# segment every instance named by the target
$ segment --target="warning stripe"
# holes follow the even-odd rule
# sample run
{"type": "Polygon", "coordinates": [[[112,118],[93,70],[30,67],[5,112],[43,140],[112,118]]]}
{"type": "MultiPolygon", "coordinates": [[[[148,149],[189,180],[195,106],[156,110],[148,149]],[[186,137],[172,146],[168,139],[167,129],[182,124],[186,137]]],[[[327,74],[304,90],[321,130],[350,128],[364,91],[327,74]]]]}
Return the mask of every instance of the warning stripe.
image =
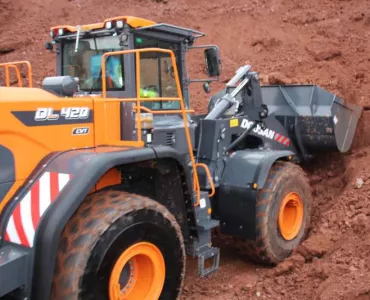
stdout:
{"type": "Polygon", "coordinates": [[[37,181],[31,190],[31,196],[32,202],[31,200],[32,205],[31,212],[32,214],[33,228],[37,228],[38,220],[39,222],[40,209],[40,205],[39,201],[36,200],[39,199],[40,195],[39,189],[40,187],[39,181],[37,181]]]}
{"type": "MultiPolygon", "coordinates": [[[[16,231],[17,231],[21,244],[26,246],[29,247],[29,244],[25,234],[25,229],[24,231],[22,220],[20,208],[20,205],[17,205],[15,209],[13,214],[16,231]]],[[[26,216],[23,217],[26,218],[26,216]]]]}
{"type": "Polygon", "coordinates": [[[290,144],[290,139],[278,133],[275,133],[274,140],[286,146],[289,146],[290,144]]]}
{"type": "Polygon", "coordinates": [[[35,232],[37,228],[38,224],[46,210],[57,197],[63,188],[64,188],[71,178],[70,174],[57,173],[53,172],[54,173],[45,172],[33,185],[26,195],[22,198],[15,208],[7,224],[5,235],[5,240],[28,247],[32,247],[33,245],[35,232]]]}
{"type": "Polygon", "coordinates": [[[275,133],[275,137],[274,138],[275,140],[279,140],[279,139],[281,135],[279,133],[275,133]]]}

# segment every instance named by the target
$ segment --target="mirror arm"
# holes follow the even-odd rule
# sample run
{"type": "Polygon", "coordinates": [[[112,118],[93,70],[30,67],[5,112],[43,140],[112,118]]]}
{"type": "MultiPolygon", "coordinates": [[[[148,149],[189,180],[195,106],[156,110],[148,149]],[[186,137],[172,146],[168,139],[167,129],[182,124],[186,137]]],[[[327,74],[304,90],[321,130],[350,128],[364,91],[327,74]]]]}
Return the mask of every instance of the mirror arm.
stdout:
{"type": "Polygon", "coordinates": [[[219,77],[215,78],[201,79],[193,79],[187,80],[187,82],[188,84],[193,83],[208,82],[212,82],[219,81],[219,77]]]}

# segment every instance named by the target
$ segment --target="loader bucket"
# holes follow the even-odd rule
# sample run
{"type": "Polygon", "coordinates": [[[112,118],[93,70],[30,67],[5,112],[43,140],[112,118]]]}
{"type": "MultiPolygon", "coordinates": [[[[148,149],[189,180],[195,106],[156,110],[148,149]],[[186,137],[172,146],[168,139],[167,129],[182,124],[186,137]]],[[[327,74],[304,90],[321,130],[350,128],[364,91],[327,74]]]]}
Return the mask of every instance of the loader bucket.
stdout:
{"type": "Polygon", "coordinates": [[[276,118],[285,126],[291,136],[296,142],[302,152],[309,154],[321,150],[333,150],[343,152],[347,152],[350,148],[353,140],[356,127],[362,111],[362,107],[351,103],[347,103],[342,99],[319,87],[314,85],[289,85],[285,86],[261,86],[263,102],[268,106],[269,114],[275,114],[276,118]]]}

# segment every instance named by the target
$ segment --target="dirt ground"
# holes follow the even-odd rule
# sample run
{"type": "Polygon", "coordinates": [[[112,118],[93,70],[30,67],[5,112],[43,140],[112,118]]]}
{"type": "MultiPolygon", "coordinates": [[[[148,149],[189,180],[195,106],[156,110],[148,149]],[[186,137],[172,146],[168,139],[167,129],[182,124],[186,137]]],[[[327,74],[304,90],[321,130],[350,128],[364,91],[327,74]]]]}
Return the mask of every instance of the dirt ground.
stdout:
{"type": "MultiPolygon", "coordinates": [[[[314,193],[314,206],[312,226],[307,239],[292,257],[273,269],[253,264],[237,254],[230,240],[224,237],[215,236],[215,244],[221,248],[220,271],[203,280],[196,276],[196,262],[189,259],[183,299],[344,299],[370,299],[370,87],[369,71],[370,67],[370,0],[221,0],[217,1],[175,0],[160,1],[142,0],[111,1],[83,0],[54,1],[50,0],[0,0],[0,62],[25,59],[32,62],[34,69],[34,82],[39,86],[43,77],[53,74],[55,69],[54,56],[43,49],[43,42],[48,41],[49,27],[53,25],[93,23],[118,14],[131,15],[193,28],[205,32],[208,36],[201,42],[219,44],[224,69],[220,82],[227,80],[240,65],[251,64],[260,74],[264,83],[314,83],[342,96],[345,100],[363,105],[365,110],[357,130],[352,152],[345,154],[328,154],[318,157],[314,162],[304,167],[310,177],[314,193]],[[359,177],[365,182],[359,190],[353,185],[359,177]]],[[[198,111],[205,111],[208,97],[195,85],[192,89],[192,106],[198,111]]],[[[196,77],[202,76],[202,68],[195,58],[190,61],[189,72],[196,77]]],[[[223,86],[219,83],[213,85],[213,92],[223,86]]]]}

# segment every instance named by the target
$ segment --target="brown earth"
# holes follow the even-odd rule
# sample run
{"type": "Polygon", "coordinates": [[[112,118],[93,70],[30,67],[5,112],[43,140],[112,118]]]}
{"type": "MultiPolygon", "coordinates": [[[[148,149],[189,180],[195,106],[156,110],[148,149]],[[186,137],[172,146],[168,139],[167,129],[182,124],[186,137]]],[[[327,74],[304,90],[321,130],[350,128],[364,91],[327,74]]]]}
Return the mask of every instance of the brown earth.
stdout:
{"type": "MultiPolygon", "coordinates": [[[[287,0],[222,0],[218,1],[174,0],[159,1],[142,0],[112,1],[84,0],[52,1],[48,0],[0,0],[0,62],[26,59],[33,63],[35,84],[39,85],[43,77],[52,74],[55,69],[54,56],[43,49],[43,42],[48,40],[49,27],[53,25],[93,23],[118,14],[132,15],[194,28],[208,34],[202,43],[214,43],[219,45],[223,63],[223,74],[220,81],[226,81],[239,66],[249,63],[260,73],[263,83],[314,83],[342,96],[345,100],[363,105],[368,110],[370,106],[370,78],[367,71],[370,67],[370,0],[313,0],[309,1],[287,0]]],[[[189,259],[183,299],[349,299],[370,299],[370,133],[369,111],[365,109],[357,131],[352,152],[345,155],[337,154],[323,155],[305,168],[310,177],[314,192],[314,207],[312,227],[306,240],[293,256],[275,268],[268,268],[253,264],[238,255],[228,238],[215,236],[215,244],[222,248],[220,271],[202,280],[195,275],[196,262],[189,259]],[[358,190],[353,184],[357,178],[362,178],[365,184],[358,190]]],[[[199,86],[193,86],[192,91],[192,105],[199,112],[206,109],[208,95],[204,95],[199,86]]],[[[189,70],[196,78],[202,76],[202,68],[197,59],[191,59],[189,70]]],[[[218,90],[223,84],[214,84],[213,89],[218,90]]]]}

